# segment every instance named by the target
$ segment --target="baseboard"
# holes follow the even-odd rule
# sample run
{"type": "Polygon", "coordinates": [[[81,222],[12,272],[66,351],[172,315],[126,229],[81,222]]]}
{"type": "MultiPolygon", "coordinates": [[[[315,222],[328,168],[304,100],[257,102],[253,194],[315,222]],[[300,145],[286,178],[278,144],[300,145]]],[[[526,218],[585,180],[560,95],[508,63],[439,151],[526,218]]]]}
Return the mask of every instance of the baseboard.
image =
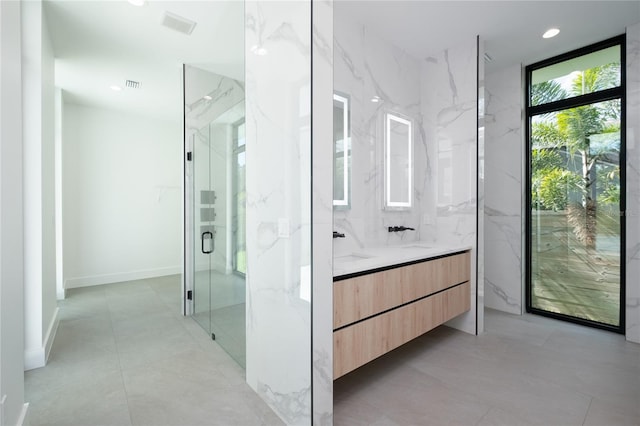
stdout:
{"type": "Polygon", "coordinates": [[[42,347],[33,350],[25,351],[24,356],[24,370],[27,371],[45,366],[49,356],[57,331],[59,323],[58,313],[60,309],[56,307],[48,328],[42,347]]]}
{"type": "Polygon", "coordinates": [[[85,287],[129,281],[144,279],[163,276],[179,274],[182,273],[182,269],[180,266],[170,267],[135,271],[111,274],[100,275],[72,278],[65,279],[65,290],[73,288],[85,287]]]}
{"type": "Polygon", "coordinates": [[[26,371],[42,367],[44,367],[46,363],[46,359],[44,347],[33,350],[25,351],[24,356],[24,371],[26,371]]]}
{"type": "Polygon", "coordinates": [[[28,413],[29,404],[28,402],[23,404],[23,407],[19,417],[17,423],[18,426],[29,426],[30,424],[27,417],[28,413]]]}
{"type": "Polygon", "coordinates": [[[57,331],[59,324],[59,319],[58,317],[59,309],[60,308],[56,307],[53,317],[48,328],[44,343],[45,359],[45,365],[48,360],[52,346],[56,336],[57,331]]]}

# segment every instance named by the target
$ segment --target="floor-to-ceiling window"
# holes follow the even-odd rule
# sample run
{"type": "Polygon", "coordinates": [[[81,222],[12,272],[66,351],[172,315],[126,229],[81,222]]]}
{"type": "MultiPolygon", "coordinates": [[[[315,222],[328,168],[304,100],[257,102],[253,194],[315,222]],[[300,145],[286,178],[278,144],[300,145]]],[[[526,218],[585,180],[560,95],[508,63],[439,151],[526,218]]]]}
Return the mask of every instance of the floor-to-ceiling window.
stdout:
{"type": "Polygon", "coordinates": [[[233,128],[233,214],[232,216],[233,222],[232,226],[233,250],[234,257],[233,262],[233,268],[235,272],[244,276],[246,273],[246,202],[245,179],[246,152],[245,135],[245,122],[243,118],[241,121],[234,123],[233,128]]]}
{"type": "Polygon", "coordinates": [[[624,164],[624,37],[618,37],[526,67],[528,103],[526,107],[528,150],[527,238],[528,242],[527,311],[619,331],[623,329],[623,301],[624,164]]]}

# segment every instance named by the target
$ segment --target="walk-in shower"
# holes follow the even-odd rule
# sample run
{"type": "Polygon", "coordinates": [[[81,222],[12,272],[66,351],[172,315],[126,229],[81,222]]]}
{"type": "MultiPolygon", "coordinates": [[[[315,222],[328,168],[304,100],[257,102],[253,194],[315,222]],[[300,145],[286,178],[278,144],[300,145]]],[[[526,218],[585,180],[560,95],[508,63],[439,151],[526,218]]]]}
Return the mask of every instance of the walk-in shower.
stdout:
{"type": "Polygon", "coordinates": [[[245,307],[246,284],[245,205],[245,124],[244,87],[243,83],[198,67],[184,65],[185,123],[185,148],[186,154],[185,183],[185,267],[186,310],[244,369],[246,352],[245,307]]]}

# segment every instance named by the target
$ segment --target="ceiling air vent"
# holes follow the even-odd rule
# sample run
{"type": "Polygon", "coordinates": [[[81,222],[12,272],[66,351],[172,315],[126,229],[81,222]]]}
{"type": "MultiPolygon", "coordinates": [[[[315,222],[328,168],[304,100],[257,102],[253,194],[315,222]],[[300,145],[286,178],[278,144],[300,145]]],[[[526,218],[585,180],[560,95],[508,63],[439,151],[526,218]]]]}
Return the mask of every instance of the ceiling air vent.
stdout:
{"type": "Polygon", "coordinates": [[[172,13],[165,10],[162,17],[161,24],[166,27],[185,34],[190,35],[194,29],[197,23],[188,19],[172,13]]]}
{"type": "Polygon", "coordinates": [[[131,80],[126,80],[125,85],[127,88],[138,89],[140,88],[140,82],[131,80]]]}

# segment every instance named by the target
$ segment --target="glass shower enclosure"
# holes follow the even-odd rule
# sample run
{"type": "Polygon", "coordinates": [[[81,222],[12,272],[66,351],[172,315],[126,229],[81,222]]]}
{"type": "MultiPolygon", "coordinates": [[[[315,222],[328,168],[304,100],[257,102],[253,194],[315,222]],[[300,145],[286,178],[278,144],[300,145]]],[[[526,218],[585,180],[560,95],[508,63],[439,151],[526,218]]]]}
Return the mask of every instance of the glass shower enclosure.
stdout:
{"type": "Polygon", "coordinates": [[[245,124],[244,87],[243,83],[199,67],[184,65],[184,88],[185,100],[184,109],[186,162],[185,171],[185,248],[186,310],[236,362],[244,368],[246,356],[245,301],[246,297],[245,194],[245,124]]]}

